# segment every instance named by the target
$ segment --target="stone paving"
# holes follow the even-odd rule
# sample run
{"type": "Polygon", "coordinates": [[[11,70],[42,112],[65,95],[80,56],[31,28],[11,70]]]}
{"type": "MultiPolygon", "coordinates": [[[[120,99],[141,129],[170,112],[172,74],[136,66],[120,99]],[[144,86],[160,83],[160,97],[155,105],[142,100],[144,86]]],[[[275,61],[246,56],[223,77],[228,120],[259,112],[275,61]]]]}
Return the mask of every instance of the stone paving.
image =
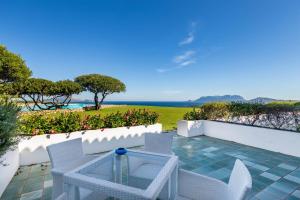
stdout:
{"type": "MultiPolygon", "coordinates": [[[[241,159],[247,166],[253,178],[253,190],[250,198],[254,200],[273,200],[282,199],[293,200],[300,199],[300,158],[295,157],[251,147],[231,142],[203,136],[191,138],[185,138],[177,136],[174,139],[173,150],[180,160],[180,167],[192,171],[219,179],[223,181],[228,182],[230,174],[236,159],[241,159]]],[[[34,165],[21,167],[16,174],[2,196],[1,200],[19,199],[24,200],[46,200],[51,199],[52,179],[50,172],[51,165],[48,163],[34,165]]]]}

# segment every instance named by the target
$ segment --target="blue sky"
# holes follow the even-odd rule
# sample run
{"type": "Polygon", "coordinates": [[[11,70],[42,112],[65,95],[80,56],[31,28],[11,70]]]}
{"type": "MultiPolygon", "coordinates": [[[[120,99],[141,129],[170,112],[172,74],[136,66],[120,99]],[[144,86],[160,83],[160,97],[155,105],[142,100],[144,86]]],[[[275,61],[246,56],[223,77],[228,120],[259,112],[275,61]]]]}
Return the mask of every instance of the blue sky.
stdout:
{"type": "MultiPolygon", "coordinates": [[[[21,55],[33,72],[33,76],[54,80],[71,79],[81,74],[94,73],[99,73],[112,76],[121,79],[127,86],[127,93],[112,95],[109,100],[184,100],[195,99],[201,96],[208,95],[238,94],[248,98],[264,96],[282,99],[300,99],[300,1],[296,0],[225,0],[197,0],[193,1],[155,0],[127,0],[100,0],[65,1],[1,0],[0,25],[0,43],[6,45],[8,49],[21,55]]],[[[90,94],[84,93],[80,98],[89,98],[90,94]]]]}

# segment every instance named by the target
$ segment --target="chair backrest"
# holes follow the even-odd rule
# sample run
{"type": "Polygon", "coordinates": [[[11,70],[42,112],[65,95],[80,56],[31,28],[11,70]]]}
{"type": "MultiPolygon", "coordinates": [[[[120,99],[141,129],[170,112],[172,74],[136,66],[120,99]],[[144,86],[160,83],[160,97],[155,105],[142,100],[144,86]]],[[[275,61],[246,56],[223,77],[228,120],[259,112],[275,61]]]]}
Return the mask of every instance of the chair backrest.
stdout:
{"type": "Polygon", "coordinates": [[[51,162],[53,168],[64,166],[64,165],[81,158],[84,156],[82,148],[82,142],[81,137],[77,139],[69,140],[67,141],[47,146],[47,149],[51,162]]]}
{"type": "Polygon", "coordinates": [[[250,174],[247,168],[241,160],[237,159],[235,163],[234,167],[229,180],[228,187],[230,198],[230,199],[235,200],[245,200],[251,191],[252,187],[252,179],[250,174]]]}
{"type": "Polygon", "coordinates": [[[172,154],[172,148],[173,134],[167,133],[159,133],[161,134],[155,133],[146,133],[145,136],[145,151],[147,151],[157,153],[168,154],[172,154]]]}

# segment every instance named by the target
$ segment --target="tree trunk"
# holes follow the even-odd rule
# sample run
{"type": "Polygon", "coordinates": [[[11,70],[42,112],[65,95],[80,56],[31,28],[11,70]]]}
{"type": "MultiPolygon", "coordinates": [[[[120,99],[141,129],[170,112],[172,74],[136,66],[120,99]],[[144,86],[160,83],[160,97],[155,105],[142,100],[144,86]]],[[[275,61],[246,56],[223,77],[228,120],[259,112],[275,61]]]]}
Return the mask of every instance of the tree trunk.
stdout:
{"type": "Polygon", "coordinates": [[[99,108],[98,95],[98,93],[95,93],[94,99],[95,105],[95,109],[98,110],[99,110],[100,106],[99,108]]]}
{"type": "Polygon", "coordinates": [[[100,109],[104,100],[107,95],[108,94],[104,93],[103,92],[102,97],[99,103],[99,107],[100,109]]]}

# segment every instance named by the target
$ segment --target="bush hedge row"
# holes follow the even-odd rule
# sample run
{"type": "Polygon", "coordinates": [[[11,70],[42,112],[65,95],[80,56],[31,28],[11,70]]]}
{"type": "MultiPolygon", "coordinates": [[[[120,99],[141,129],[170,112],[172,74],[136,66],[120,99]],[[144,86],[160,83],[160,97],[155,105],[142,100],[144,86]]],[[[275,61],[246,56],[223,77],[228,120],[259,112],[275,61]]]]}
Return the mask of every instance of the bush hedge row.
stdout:
{"type": "Polygon", "coordinates": [[[184,115],[184,120],[214,120],[222,118],[241,116],[260,115],[265,114],[288,113],[300,112],[300,103],[277,103],[261,104],[243,103],[239,103],[231,102],[233,103],[219,102],[215,102],[213,103],[208,103],[204,104],[198,108],[194,108],[193,111],[189,112],[184,115]]]}
{"type": "Polygon", "coordinates": [[[232,102],[233,103],[219,102],[210,103],[204,104],[198,108],[194,108],[193,111],[186,113],[183,118],[186,120],[217,120],[228,121],[230,118],[246,116],[247,118],[247,124],[254,125],[260,118],[262,116],[275,128],[280,128],[289,123],[292,117],[295,124],[296,128],[295,130],[300,131],[299,119],[300,115],[300,103],[279,102],[264,104],[238,103],[232,102]]]}
{"type": "Polygon", "coordinates": [[[44,134],[67,133],[82,130],[88,130],[109,128],[124,127],[136,126],[141,125],[149,125],[157,123],[159,115],[157,113],[146,110],[129,110],[124,113],[117,112],[105,116],[97,115],[85,115],[83,116],[76,112],[64,112],[57,115],[40,113],[36,114],[32,114],[27,116],[23,116],[20,122],[19,130],[22,135],[39,135],[44,134]]]}

